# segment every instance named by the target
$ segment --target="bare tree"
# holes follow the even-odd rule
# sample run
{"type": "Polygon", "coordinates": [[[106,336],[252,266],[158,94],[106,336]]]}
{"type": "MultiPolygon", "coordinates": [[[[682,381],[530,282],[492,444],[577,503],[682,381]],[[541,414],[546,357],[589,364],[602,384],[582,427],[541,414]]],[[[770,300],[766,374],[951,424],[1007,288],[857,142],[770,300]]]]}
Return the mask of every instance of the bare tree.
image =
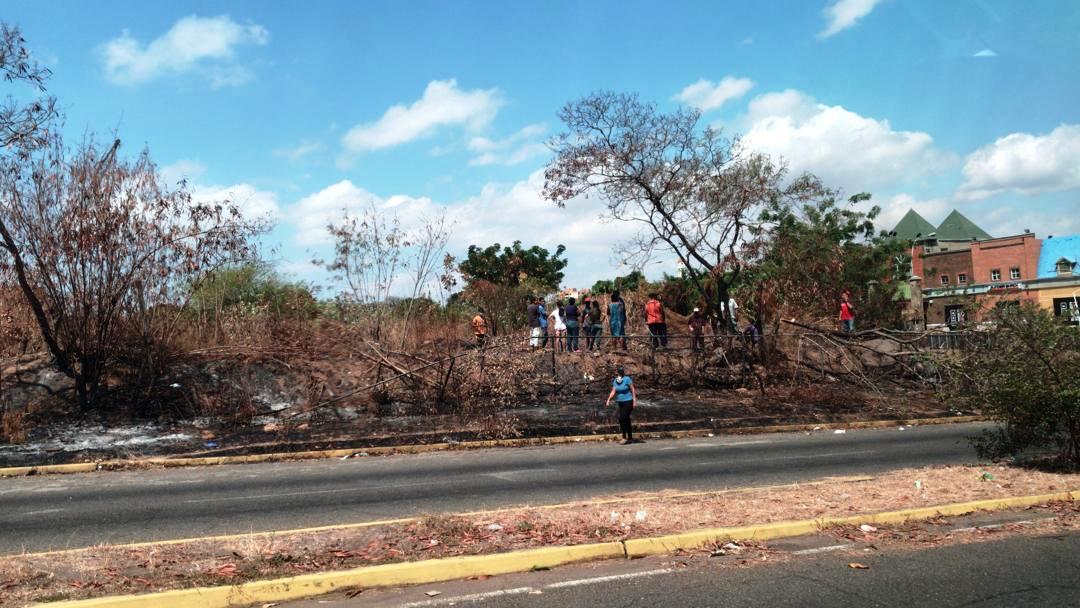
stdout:
{"type": "Polygon", "coordinates": [[[49,133],[49,127],[57,116],[54,99],[46,94],[45,84],[51,72],[33,60],[18,29],[0,22],[0,72],[7,83],[22,83],[36,90],[41,96],[24,104],[8,94],[0,108],[0,147],[3,151],[5,163],[10,162],[9,154],[23,158],[33,150],[45,144],[49,133]]]}
{"type": "Polygon", "coordinates": [[[745,265],[741,250],[749,227],[754,224],[758,210],[768,202],[806,200],[826,194],[823,186],[810,175],[788,181],[784,166],[775,164],[766,156],[745,150],[737,141],[727,140],[711,128],[699,129],[699,112],[685,109],[661,114],[654,105],[640,101],[636,95],[601,92],[567,104],[558,114],[568,130],[550,142],[556,154],[546,169],[544,195],[561,206],[577,196],[595,193],[604,197],[610,218],[639,224],[642,230],[622,246],[626,260],[639,267],[658,251],[673,254],[705,298],[706,309],[715,324],[721,314],[727,316],[728,292],[745,265]]]}
{"type": "Polygon", "coordinates": [[[350,302],[372,308],[375,320],[375,337],[379,338],[387,301],[397,294],[407,294],[409,299],[405,307],[401,340],[403,344],[408,334],[408,326],[417,301],[436,280],[443,283],[443,277],[436,274],[445,260],[445,250],[452,226],[445,213],[420,218],[417,228],[410,230],[403,228],[396,214],[382,212],[373,205],[368,205],[359,216],[346,215],[340,222],[326,227],[334,240],[334,255],[330,260],[316,259],[315,263],[328,269],[336,281],[343,284],[349,290],[345,296],[350,302]]]}
{"type": "Polygon", "coordinates": [[[452,222],[448,221],[445,211],[431,217],[421,218],[420,225],[412,234],[410,240],[412,244],[412,250],[408,257],[406,264],[413,282],[412,293],[413,300],[420,297],[423,290],[430,288],[432,282],[436,277],[435,273],[442,262],[452,227],[452,222]]]}
{"type": "Polygon", "coordinates": [[[86,410],[96,402],[103,377],[124,358],[124,351],[134,348],[145,354],[167,328],[158,322],[163,312],[184,305],[178,290],[218,266],[245,258],[250,252],[250,238],[263,227],[244,218],[235,206],[225,203],[197,203],[184,190],[168,191],[161,187],[156,169],[145,151],[132,161],[119,156],[119,139],[104,147],[89,139],[70,153],[58,135],[54,134],[23,163],[11,163],[0,177],[0,247],[7,254],[0,259],[0,269],[12,271],[58,369],[73,380],[80,404],[86,410]]]}
{"type": "Polygon", "coordinates": [[[436,273],[440,264],[444,261],[445,249],[450,236],[452,224],[448,222],[445,211],[433,217],[421,218],[420,225],[413,233],[411,238],[412,246],[407,256],[406,266],[413,283],[411,297],[405,312],[404,326],[406,330],[402,332],[401,343],[403,347],[409,331],[409,323],[418,299],[422,295],[429,296],[432,282],[437,279],[436,273]]]}
{"type": "Polygon", "coordinates": [[[373,304],[383,302],[390,296],[394,281],[404,266],[404,248],[409,247],[409,241],[396,216],[385,217],[373,204],[364,209],[359,216],[346,215],[340,223],[327,225],[327,229],[334,240],[334,254],[331,260],[316,259],[315,263],[323,266],[332,273],[334,279],[344,284],[349,290],[348,297],[355,302],[363,304],[373,304]]]}

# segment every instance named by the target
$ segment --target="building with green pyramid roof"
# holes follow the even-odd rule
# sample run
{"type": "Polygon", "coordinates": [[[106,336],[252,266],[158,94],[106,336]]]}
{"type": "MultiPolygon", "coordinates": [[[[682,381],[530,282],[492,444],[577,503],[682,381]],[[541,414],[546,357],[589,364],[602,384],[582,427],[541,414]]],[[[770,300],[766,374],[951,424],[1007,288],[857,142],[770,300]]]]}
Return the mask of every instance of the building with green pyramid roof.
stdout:
{"type": "Polygon", "coordinates": [[[897,239],[902,240],[914,240],[918,237],[924,237],[936,231],[935,227],[913,209],[910,209],[897,224],[892,231],[897,239]]]}
{"type": "Polygon", "coordinates": [[[959,212],[954,209],[941,223],[936,230],[937,234],[936,238],[940,241],[958,241],[989,240],[993,237],[959,212]]]}

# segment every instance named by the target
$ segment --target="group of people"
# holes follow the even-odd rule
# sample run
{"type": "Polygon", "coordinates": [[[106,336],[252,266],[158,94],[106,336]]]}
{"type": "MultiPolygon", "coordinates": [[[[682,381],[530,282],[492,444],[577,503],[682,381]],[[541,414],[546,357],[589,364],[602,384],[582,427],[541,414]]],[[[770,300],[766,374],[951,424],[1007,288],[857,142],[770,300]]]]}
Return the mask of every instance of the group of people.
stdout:
{"type": "MultiPolygon", "coordinates": [[[[602,351],[604,325],[607,324],[615,348],[628,349],[626,304],[619,291],[613,291],[606,306],[599,298],[586,295],[579,305],[576,297],[556,301],[549,312],[543,298],[529,297],[526,314],[529,331],[529,345],[532,350],[551,348],[560,352],[582,352],[582,337],[584,337],[584,351],[602,351]]],[[[665,349],[668,345],[668,328],[666,311],[656,293],[650,293],[644,308],[644,316],[652,347],[656,349],[665,349]]],[[[691,347],[695,350],[704,350],[706,328],[710,326],[709,318],[697,307],[687,319],[687,329],[691,339],[691,347]]],[[[482,346],[487,342],[488,322],[484,311],[479,308],[471,322],[477,345],[482,346]]],[[[729,332],[738,333],[738,305],[733,297],[728,299],[726,312],[720,321],[729,332]]]]}
{"type": "Polygon", "coordinates": [[[617,344],[621,338],[623,349],[628,348],[625,334],[626,318],[626,307],[618,291],[612,293],[609,303],[603,308],[599,299],[586,296],[579,305],[576,298],[570,296],[565,302],[557,300],[549,313],[542,298],[532,297],[527,305],[526,314],[530,332],[529,345],[533,350],[546,348],[550,342],[553,349],[568,352],[582,352],[581,335],[585,337],[585,350],[601,350],[604,323],[607,322],[612,338],[617,344]]]}

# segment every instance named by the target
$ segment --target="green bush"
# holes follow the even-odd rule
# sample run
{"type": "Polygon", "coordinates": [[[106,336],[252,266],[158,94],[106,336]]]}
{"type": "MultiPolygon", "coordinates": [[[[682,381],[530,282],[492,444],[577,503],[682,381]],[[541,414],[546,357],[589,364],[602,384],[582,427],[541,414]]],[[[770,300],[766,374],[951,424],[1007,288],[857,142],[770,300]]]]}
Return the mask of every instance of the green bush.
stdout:
{"type": "Polygon", "coordinates": [[[1048,311],[1029,304],[1016,307],[1004,307],[995,311],[989,328],[961,355],[951,355],[945,365],[952,373],[950,396],[980,408],[985,415],[1002,424],[998,429],[987,431],[973,443],[981,456],[994,458],[1031,451],[1055,450],[1063,462],[1072,466],[1080,465],[1080,334],[1076,328],[1063,324],[1048,311]]]}
{"type": "Polygon", "coordinates": [[[249,263],[217,270],[201,280],[191,291],[189,307],[193,312],[215,316],[227,310],[241,309],[252,314],[263,312],[280,318],[311,319],[319,314],[319,306],[308,284],[283,281],[268,265],[261,263],[249,263]]]}

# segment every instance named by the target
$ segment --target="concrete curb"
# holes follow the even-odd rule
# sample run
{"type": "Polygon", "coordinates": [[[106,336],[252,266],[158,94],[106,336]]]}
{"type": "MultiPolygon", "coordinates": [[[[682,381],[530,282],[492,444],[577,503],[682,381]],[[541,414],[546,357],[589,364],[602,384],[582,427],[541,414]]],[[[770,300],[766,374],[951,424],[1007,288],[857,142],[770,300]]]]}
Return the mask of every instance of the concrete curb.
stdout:
{"type": "MultiPolygon", "coordinates": [[[[261,454],[256,455],[178,458],[151,458],[131,460],[109,460],[96,462],[0,468],[0,477],[91,472],[95,471],[145,467],[181,467],[260,463],[284,461],[343,458],[363,453],[370,456],[400,454],[416,454],[452,450],[539,446],[578,443],[616,441],[620,436],[613,434],[511,439],[375,447],[261,454]]],[[[720,429],[701,429],[674,431],[661,431],[638,433],[643,438],[651,439],[703,437],[713,435],[737,435],[843,429],[869,429],[899,426],[921,426],[964,423],[984,421],[982,416],[958,416],[950,417],[919,419],[860,421],[841,423],[804,424],[720,429]]]]}
{"type": "Polygon", "coordinates": [[[449,558],[383,565],[264,581],[257,581],[234,586],[187,589],[141,595],[108,597],[37,605],[67,608],[123,608],[149,606],[157,608],[219,608],[285,601],[320,595],[351,587],[376,587],[426,583],[480,576],[490,576],[552,567],[576,562],[625,557],[621,542],[604,543],[563,547],[551,547],[501,554],[449,558]]]}
{"type": "Polygon", "coordinates": [[[857,525],[865,523],[892,524],[928,519],[939,516],[956,516],[979,511],[996,511],[1030,506],[1058,500],[1080,500],[1080,490],[1061,493],[983,500],[837,518],[826,518],[740,527],[710,529],[674,535],[623,541],[629,558],[670,553],[675,550],[696,548],[709,543],[734,540],[766,540],[811,534],[823,528],[838,525],[857,525]]]}
{"type": "Polygon", "coordinates": [[[492,555],[460,557],[382,565],[227,586],[189,589],[139,595],[106,597],[84,600],[53,602],[35,605],[59,608],[125,608],[150,605],[160,608],[227,608],[298,599],[320,595],[347,588],[381,587],[440,582],[477,576],[504,574],[558,566],[583,561],[618,558],[633,558],[666,553],[680,549],[693,549],[709,543],[730,540],[764,540],[812,534],[829,525],[872,523],[897,523],[940,516],[953,516],[979,511],[992,511],[1031,506],[1057,500],[1080,500],[1080,490],[1060,493],[984,500],[854,516],[705,530],[660,537],[564,547],[550,547],[492,555]]]}

